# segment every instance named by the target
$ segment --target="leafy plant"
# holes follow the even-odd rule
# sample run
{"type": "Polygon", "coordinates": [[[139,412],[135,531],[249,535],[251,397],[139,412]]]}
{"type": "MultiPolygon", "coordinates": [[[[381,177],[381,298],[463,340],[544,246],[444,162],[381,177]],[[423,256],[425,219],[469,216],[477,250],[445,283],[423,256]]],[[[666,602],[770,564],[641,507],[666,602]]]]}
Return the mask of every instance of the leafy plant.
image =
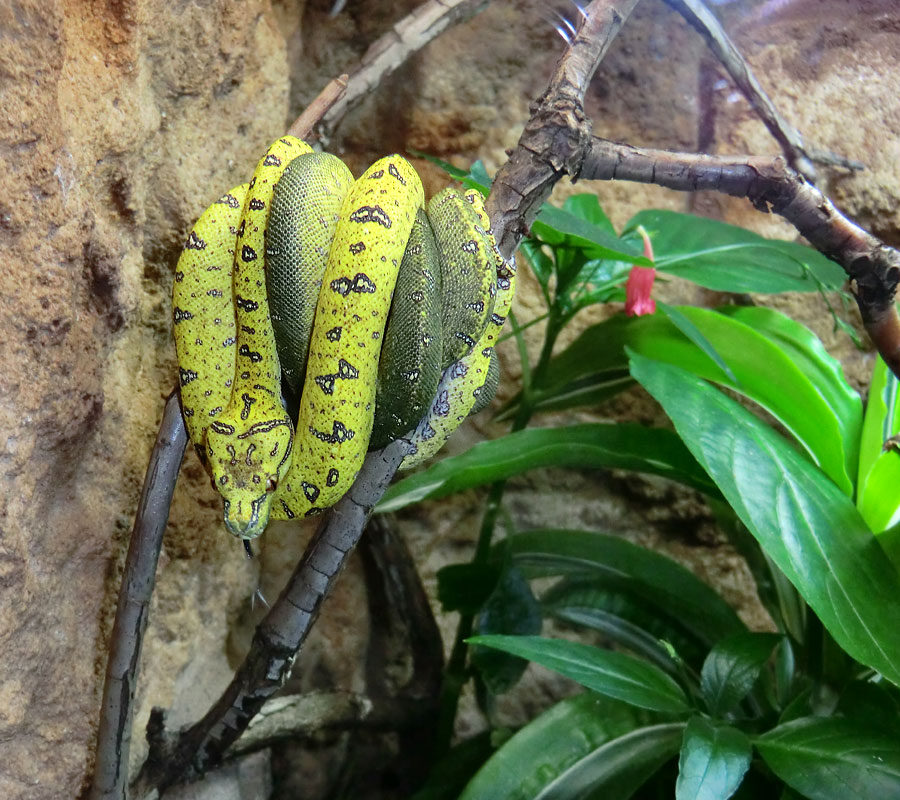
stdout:
{"type": "MultiPolygon", "coordinates": [[[[713,800],[731,797],[900,798],[900,635],[891,610],[900,606],[900,453],[883,445],[900,431],[896,381],[878,361],[866,406],[813,333],[778,312],[756,306],[731,306],[715,310],[657,304],[657,314],[635,317],[616,314],[584,331],[563,351],[553,354],[560,331],[587,305],[624,300],[623,286],[634,263],[724,292],[820,291],[838,289],[843,272],[820,254],[794,243],[768,240],[733,226],[666,211],[641,211],[618,235],[592,195],[570,197],[562,209],[545,208],[521,249],[541,287],[547,307],[541,355],[531,364],[517,327],[523,378],[522,390],[499,413],[511,422],[511,434],[442,461],[392,486],[379,508],[386,511],[480,485],[491,485],[473,562],[444,568],[438,575],[441,602],[462,616],[447,671],[438,738],[439,766],[417,798],[614,798],[672,796],[713,800]],[[501,542],[492,541],[507,478],[538,468],[618,468],[659,475],[702,493],[737,550],[745,557],[778,632],[750,632],[724,599],[687,570],[664,557],[602,531],[510,530],[501,542]],[[512,687],[524,669],[525,659],[560,673],[587,690],[556,705],[511,736],[497,728],[489,738],[449,747],[459,694],[466,681],[474,679],[480,704],[491,720],[493,696],[512,687]],[[596,405],[639,382],[664,408],[676,431],[610,423],[526,429],[535,413],[596,405]],[[540,637],[541,615],[605,645],[540,637]],[[642,229],[656,250],[653,262],[637,254],[642,229]],[[767,415],[762,420],[733,398],[737,394],[767,415]]],[[[489,182],[482,171],[466,177],[483,188],[489,182]]]]}

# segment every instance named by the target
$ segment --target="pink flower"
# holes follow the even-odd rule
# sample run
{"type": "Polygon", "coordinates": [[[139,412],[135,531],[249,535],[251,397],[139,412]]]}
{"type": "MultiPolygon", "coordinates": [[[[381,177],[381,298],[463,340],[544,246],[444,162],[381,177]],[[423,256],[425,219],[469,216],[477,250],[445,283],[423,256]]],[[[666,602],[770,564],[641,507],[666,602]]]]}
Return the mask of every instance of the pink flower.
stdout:
{"type": "MultiPolygon", "coordinates": [[[[656,305],[651,296],[651,292],[656,274],[655,267],[643,267],[635,265],[631,269],[626,284],[626,292],[625,313],[630,316],[637,316],[656,313],[656,305]]],[[[654,257],[650,239],[642,225],[637,228],[644,241],[644,256],[653,262],[654,257]]]]}

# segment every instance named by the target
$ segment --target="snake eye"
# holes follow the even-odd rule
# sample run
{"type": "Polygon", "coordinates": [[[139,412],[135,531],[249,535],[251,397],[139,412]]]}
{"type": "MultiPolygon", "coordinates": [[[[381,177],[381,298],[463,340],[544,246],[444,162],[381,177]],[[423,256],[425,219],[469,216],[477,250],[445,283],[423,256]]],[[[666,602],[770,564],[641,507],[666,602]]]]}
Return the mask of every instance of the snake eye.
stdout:
{"type": "Polygon", "coordinates": [[[277,488],[277,480],[272,477],[268,477],[266,483],[266,492],[270,493],[274,492],[277,488]]]}

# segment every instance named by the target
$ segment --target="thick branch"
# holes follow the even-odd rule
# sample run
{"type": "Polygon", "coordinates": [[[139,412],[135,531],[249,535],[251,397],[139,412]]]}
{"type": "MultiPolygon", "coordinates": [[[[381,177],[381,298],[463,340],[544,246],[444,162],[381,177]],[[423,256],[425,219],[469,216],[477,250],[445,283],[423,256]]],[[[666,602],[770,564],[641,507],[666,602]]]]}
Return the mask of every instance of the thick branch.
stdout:
{"type": "Polygon", "coordinates": [[[585,179],[626,180],[654,184],[681,191],[715,190],[733,196],[748,198],[758,210],[774,212],[784,217],[817,249],[840,265],[848,275],[867,331],[881,356],[896,375],[900,376],[900,319],[895,308],[894,297],[900,278],[900,254],[854,223],[836,209],[824,194],[787,166],[782,158],[743,157],[720,157],[679,153],[634,147],[595,138],[578,177],[585,179]]]}
{"type": "Polygon", "coordinates": [[[584,112],[585,91],[600,62],[638,0],[595,0],[587,8],[581,25],[558,64],[547,90],[532,108],[532,114],[515,149],[494,180],[488,206],[494,232],[502,253],[509,258],[536,216],[541,205],[563,174],[577,175],[590,144],[591,124],[584,112]]]}
{"type": "Polygon", "coordinates": [[[136,676],[163,535],[168,519],[171,500],[187,441],[178,395],[175,389],[167,400],[157,439],[151,455],[127,553],[114,625],[111,635],[98,732],[95,769],[89,800],[110,800],[124,797],[130,746],[136,676]]]}

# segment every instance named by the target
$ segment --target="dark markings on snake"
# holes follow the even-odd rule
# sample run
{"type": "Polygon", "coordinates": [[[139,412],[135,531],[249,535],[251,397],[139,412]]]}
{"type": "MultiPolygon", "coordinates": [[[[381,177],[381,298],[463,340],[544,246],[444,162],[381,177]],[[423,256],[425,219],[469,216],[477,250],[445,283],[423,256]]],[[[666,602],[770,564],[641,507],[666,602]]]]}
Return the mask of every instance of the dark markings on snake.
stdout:
{"type": "Polygon", "coordinates": [[[380,340],[381,336],[380,332],[376,331],[372,331],[372,336],[371,338],[375,341],[380,340]]]}
{"type": "Polygon", "coordinates": [[[293,512],[285,502],[284,500],[280,500],[281,505],[287,519],[291,519],[295,518],[295,514],[293,512]]]}
{"type": "Polygon", "coordinates": [[[233,345],[236,343],[236,339],[234,337],[230,337],[230,338],[225,339],[222,344],[223,347],[228,347],[233,345]]]}
{"type": "Polygon", "coordinates": [[[209,289],[206,294],[211,297],[223,297],[223,294],[222,290],[216,289],[209,289]]]}
{"type": "Polygon", "coordinates": [[[282,162],[278,157],[271,153],[267,154],[263,162],[264,166],[280,166],[282,162]]]}
{"type": "Polygon", "coordinates": [[[247,345],[242,345],[239,349],[239,355],[249,358],[254,363],[260,363],[263,359],[262,354],[256,351],[251,351],[247,345]]]}
{"type": "Polygon", "coordinates": [[[240,377],[244,380],[248,380],[251,374],[247,371],[245,371],[241,373],[240,377]]]}
{"type": "Polygon", "coordinates": [[[484,303],[481,299],[478,302],[466,304],[466,308],[470,309],[478,313],[482,313],[484,309],[484,303]]]}
{"type": "Polygon", "coordinates": [[[509,278],[502,276],[498,276],[497,281],[497,285],[500,290],[507,291],[510,287],[511,283],[509,278]]]}
{"type": "Polygon", "coordinates": [[[290,427],[290,422],[288,418],[272,419],[264,420],[254,424],[243,433],[237,436],[238,440],[248,438],[256,434],[270,431],[280,426],[286,426],[290,427]]]}
{"type": "Polygon", "coordinates": [[[424,299],[424,294],[421,290],[416,290],[409,294],[409,299],[416,303],[421,303],[424,299]]]}
{"type": "Polygon", "coordinates": [[[194,250],[201,250],[205,249],[207,245],[206,242],[202,239],[192,230],[189,234],[184,246],[185,250],[193,249],[194,250]]]}
{"type": "Polygon", "coordinates": [[[256,332],[255,328],[249,326],[243,325],[241,325],[241,331],[252,335],[256,333],[256,332]]]}
{"type": "MultiPolygon", "coordinates": [[[[434,438],[436,432],[431,425],[426,423],[421,435],[421,438],[426,441],[434,438]]],[[[418,452],[417,448],[412,452],[418,452]]]]}
{"type": "Polygon", "coordinates": [[[371,222],[379,224],[388,229],[392,227],[392,222],[388,214],[378,205],[372,206],[361,206],[349,215],[349,220],[358,223],[367,223],[371,222]]]}
{"type": "Polygon", "coordinates": [[[208,412],[208,416],[213,417],[222,412],[222,407],[220,406],[212,409],[208,412]]]}
{"type": "Polygon", "coordinates": [[[191,312],[175,307],[173,310],[173,318],[175,325],[183,321],[193,319],[193,315],[191,312]]]}
{"type": "MultiPolygon", "coordinates": [[[[258,485],[261,481],[260,480],[260,476],[258,475],[253,475],[252,479],[253,483],[258,485]]],[[[249,466],[249,461],[248,464],[249,466]]]]}
{"type": "Polygon", "coordinates": [[[202,346],[203,342],[202,341],[198,336],[195,340],[195,345],[200,346],[202,346]]]}
{"type": "Polygon", "coordinates": [[[331,289],[342,296],[346,297],[350,292],[352,284],[349,278],[345,277],[340,277],[340,278],[333,280],[330,285],[331,289]]]}
{"type": "Polygon", "coordinates": [[[422,251],[422,247],[420,243],[407,247],[407,254],[414,255],[420,255],[422,251]]]}
{"type": "Polygon", "coordinates": [[[335,382],[337,376],[333,374],[315,376],[315,382],[326,395],[332,395],[334,390],[335,382]]]}
{"type": "Polygon", "coordinates": [[[357,293],[376,293],[376,286],[370,277],[363,273],[358,273],[354,276],[350,291],[357,293]]]}
{"type": "Polygon", "coordinates": [[[459,378],[463,377],[467,374],[468,368],[462,361],[457,361],[450,367],[451,371],[450,378],[459,378]]]}
{"type": "Polygon", "coordinates": [[[238,200],[231,193],[225,193],[217,202],[217,203],[226,205],[232,208],[236,209],[240,207],[238,200]]]}
{"type": "Polygon", "coordinates": [[[303,481],[301,481],[301,487],[305,496],[309,502],[315,502],[320,493],[320,489],[316,485],[303,481]]]}
{"type": "Polygon", "coordinates": [[[241,237],[244,235],[245,227],[245,222],[242,218],[239,228],[238,226],[237,237],[241,237]]]}
{"type": "Polygon", "coordinates": [[[474,389],[472,393],[472,396],[477,399],[481,394],[483,390],[483,385],[474,389]]]}
{"type": "Polygon", "coordinates": [[[476,254],[478,251],[478,246],[475,240],[469,240],[461,245],[461,249],[465,252],[471,254],[476,254]]]}
{"type": "Polygon", "coordinates": [[[505,317],[499,315],[495,313],[492,313],[490,318],[492,323],[499,326],[503,325],[505,321],[505,317]]]}
{"type": "Polygon", "coordinates": [[[342,326],[337,326],[327,331],[325,335],[328,340],[332,342],[336,342],[340,341],[342,330],[342,326]]]}
{"type": "Polygon", "coordinates": [[[198,374],[195,371],[181,368],[179,370],[180,381],[181,387],[185,386],[190,383],[194,380],[198,378],[198,374]]]}
{"type": "Polygon", "coordinates": [[[336,468],[331,468],[328,473],[326,480],[326,486],[331,487],[335,486],[337,484],[339,477],[339,472],[336,468]]]}
{"type": "Polygon", "coordinates": [[[269,457],[274,457],[277,453],[279,447],[279,443],[277,442],[276,441],[272,449],[269,453],[269,457]]]}
{"type": "Polygon", "coordinates": [[[239,296],[235,296],[235,305],[242,310],[248,312],[256,311],[259,307],[258,303],[254,301],[245,299],[239,296]]]}
{"type": "Polygon", "coordinates": [[[461,340],[470,348],[475,346],[475,341],[471,337],[466,334],[462,332],[457,332],[453,335],[457,338],[461,340]]]}
{"type": "Polygon", "coordinates": [[[228,483],[228,476],[224,475],[223,474],[220,478],[219,483],[222,487],[228,483]]]}
{"type": "Polygon", "coordinates": [[[345,380],[356,379],[359,377],[358,369],[341,357],[338,363],[338,370],[337,377],[345,380]]]}
{"type": "Polygon", "coordinates": [[[182,271],[176,271],[175,274],[175,282],[182,282],[184,278],[184,272],[182,271]]]}
{"type": "Polygon", "coordinates": [[[317,438],[326,443],[337,444],[352,439],[355,435],[355,431],[348,429],[339,421],[333,421],[333,429],[331,434],[316,430],[310,425],[309,432],[317,438]]]}
{"type": "Polygon", "coordinates": [[[209,389],[205,391],[204,392],[204,396],[207,397],[211,396],[212,395],[212,391],[213,390],[209,389]]]}
{"type": "MultiPolygon", "coordinates": [[[[251,467],[253,466],[252,459],[252,453],[257,447],[253,444],[249,444],[247,450],[245,458],[245,462],[247,466],[251,467]]],[[[255,480],[259,476],[254,476],[255,480]]],[[[253,481],[258,483],[258,480],[253,481]]]]}
{"type": "Polygon", "coordinates": [[[384,174],[384,170],[382,169],[371,173],[369,176],[370,179],[378,179],[382,178],[384,174]]]}
{"type": "MultiPolygon", "coordinates": [[[[223,435],[233,435],[235,431],[234,427],[220,421],[215,421],[210,424],[210,430],[223,435]]],[[[229,445],[229,450],[233,452],[233,447],[229,445]]]]}
{"type": "Polygon", "coordinates": [[[249,416],[251,407],[257,400],[246,393],[242,393],[241,397],[243,404],[243,408],[240,415],[242,420],[246,420],[249,416]]]}
{"type": "Polygon", "coordinates": [[[489,358],[492,356],[493,352],[493,347],[485,347],[482,351],[481,350],[482,354],[485,358],[489,358]]]}
{"type": "Polygon", "coordinates": [[[356,255],[366,250],[366,247],[364,242],[361,241],[356,243],[349,245],[349,250],[351,254],[356,255]]]}
{"type": "Polygon", "coordinates": [[[414,369],[406,372],[401,372],[401,376],[405,379],[411,382],[417,381],[420,373],[418,369],[414,369]]]}
{"type": "Polygon", "coordinates": [[[257,198],[251,198],[248,206],[250,210],[265,210],[265,203],[261,200],[257,198]]]}
{"type": "Polygon", "coordinates": [[[443,417],[448,416],[450,409],[448,390],[445,389],[440,392],[433,406],[433,413],[438,416],[443,417]]]}
{"type": "Polygon", "coordinates": [[[433,339],[432,335],[427,334],[423,334],[422,339],[423,346],[428,347],[432,343],[433,339]]]}
{"type": "Polygon", "coordinates": [[[311,507],[304,515],[304,517],[310,517],[317,516],[323,513],[324,509],[317,507],[311,507]]]}
{"type": "Polygon", "coordinates": [[[250,181],[248,185],[248,191],[251,191],[255,186],[256,182],[256,178],[257,177],[253,176],[250,181]]]}
{"type": "Polygon", "coordinates": [[[242,260],[246,263],[254,261],[257,259],[257,253],[252,248],[245,244],[242,247],[241,256],[242,260]]]}
{"type": "Polygon", "coordinates": [[[388,171],[390,175],[398,180],[401,184],[405,186],[406,182],[394,164],[390,163],[388,167],[388,171]]]}

